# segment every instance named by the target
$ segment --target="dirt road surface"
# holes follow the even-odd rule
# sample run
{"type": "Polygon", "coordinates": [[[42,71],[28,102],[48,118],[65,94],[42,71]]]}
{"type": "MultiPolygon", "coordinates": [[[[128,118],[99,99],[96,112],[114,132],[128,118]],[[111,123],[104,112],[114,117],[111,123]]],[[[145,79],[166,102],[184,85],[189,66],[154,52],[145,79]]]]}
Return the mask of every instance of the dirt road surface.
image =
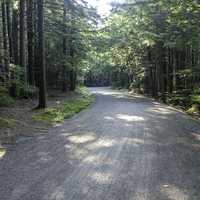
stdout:
{"type": "Polygon", "coordinates": [[[66,120],[64,124],[52,129],[49,133],[42,134],[33,138],[20,138],[16,145],[8,147],[7,152],[0,160],[0,200],[200,200],[200,124],[184,114],[147,98],[139,96],[129,96],[124,93],[106,88],[94,88],[90,90],[96,95],[96,101],[92,106],[71,119],[66,120]]]}

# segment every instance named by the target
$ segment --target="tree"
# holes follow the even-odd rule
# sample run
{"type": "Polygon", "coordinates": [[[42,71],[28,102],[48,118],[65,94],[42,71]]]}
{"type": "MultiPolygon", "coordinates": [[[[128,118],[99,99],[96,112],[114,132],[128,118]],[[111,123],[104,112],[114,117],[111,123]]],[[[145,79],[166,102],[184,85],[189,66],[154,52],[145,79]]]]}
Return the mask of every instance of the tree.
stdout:
{"type": "Polygon", "coordinates": [[[25,0],[20,0],[20,65],[24,71],[24,82],[26,86],[24,87],[27,87],[27,78],[26,61],[26,51],[25,40],[26,42],[25,35],[25,0]]]}
{"type": "Polygon", "coordinates": [[[33,15],[34,7],[33,0],[28,0],[27,3],[27,33],[28,51],[28,63],[27,67],[28,71],[28,78],[30,86],[35,84],[35,79],[34,62],[34,45],[35,47],[34,40],[34,24],[33,15]]]}
{"type": "Polygon", "coordinates": [[[13,13],[12,28],[12,41],[13,45],[12,43],[13,47],[13,62],[15,65],[19,65],[19,16],[18,9],[14,8],[13,9],[13,13]]]}
{"type": "Polygon", "coordinates": [[[37,63],[39,67],[39,86],[38,84],[39,90],[39,103],[38,108],[46,108],[47,104],[46,93],[46,71],[45,62],[44,37],[44,21],[43,0],[37,0],[38,10],[38,27],[37,25],[38,31],[38,48],[37,63]]]}
{"type": "Polygon", "coordinates": [[[173,101],[184,106],[191,103],[191,96],[198,95],[195,91],[198,91],[200,83],[199,56],[200,39],[199,32],[199,22],[200,2],[188,0],[184,1],[151,0],[153,1],[127,1],[123,4],[113,4],[115,7],[105,22],[101,29],[97,29],[92,43],[92,47],[85,62],[85,68],[87,68],[86,79],[86,83],[91,82],[100,84],[102,75],[106,78],[105,74],[109,72],[108,78],[113,86],[130,88],[138,92],[144,93],[165,101],[173,101]]]}
{"type": "Polygon", "coordinates": [[[13,44],[12,33],[12,29],[11,14],[10,10],[11,6],[11,0],[7,0],[6,3],[6,8],[7,24],[8,38],[9,46],[9,50],[10,62],[12,62],[13,56],[13,44]]]}
{"type": "Polygon", "coordinates": [[[4,84],[8,84],[9,68],[9,59],[8,42],[8,36],[7,27],[6,23],[7,25],[6,16],[6,7],[5,0],[3,0],[1,4],[2,12],[2,22],[3,38],[3,44],[4,52],[3,50],[4,64],[4,69],[5,75],[4,80],[4,84]]]}

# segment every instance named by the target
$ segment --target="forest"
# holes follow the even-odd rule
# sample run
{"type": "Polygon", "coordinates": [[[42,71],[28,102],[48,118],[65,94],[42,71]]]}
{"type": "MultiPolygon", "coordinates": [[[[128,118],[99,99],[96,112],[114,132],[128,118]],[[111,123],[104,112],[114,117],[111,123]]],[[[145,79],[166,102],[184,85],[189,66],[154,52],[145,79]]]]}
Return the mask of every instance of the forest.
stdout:
{"type": "Polygon", "coordinates": [[[1,0],[0,43],[0,77],[1,89],[0,104],[12,103],[12,98],[30,98],[38,96],[39,100],[38,108],[46,108],[46,101],[47,89],[55,89],[65,92],[74,90],[77,84],[84,84],[88,86],[111,86],[119,88],[125,88],[154,97],[170,104],[178,105],[192,112],[199,112],[200,94],[199,86],[200,78],[200,59],[199,48],[200,44],[199,21],[200,3],[196,0],[175,1],[160,0],[138,1],[128,1],[120,4],[112,2],[113,10],[107,18],[101,19],[94,8],[84,1],[68,0],[44,0],[1,0]]]}
{"type": "Polygon", "coordinates": [[[200,200],[200,63],[200,0],[0,0],[0,200],[143,200],[200,200]]]}
{"type": "Polygon", "coordinates": [[[78,76],[82,77],[82,63],[86,55],[88,46],[88,35],[91,30],[94,23],[96,14],[94,9],[86,5],[86,2],[78,2],[73,0],[65,1],[58,1],[50,0],[46,1],[26,0],[1,0],[0,47],[0,71],[1,69],[0,78],[1,89],[0,104],[3,105],[12,102],[12,98],[18,98],[18,99],[38,97],[39,99],[38,108],[46,108],[46,103],[47,89],[57,89],[63,92],[74,91],[78,80],[78,76]]]}
{"type": "Polygon", "coordinates": [[[191,0],[175,0],[171,1],[167,0],[154,0],[152,1],[129,1],[120,5],[115,3],[111,14],[105,22],[103,27],[98,30],[93,48],[89,53],[90,56],[86,63],[89,70],[87,74],[87,85],[109,85],[120,88],[128,88],[138,93],[146,94],[169,104],[177,105],[187,110],[191,113],[199,113],[200,93],[199,87],[200,85],[200,56],[199,47],[200,43],[199,26],[199,21],[200,5],[199,1],[191,0]]]}

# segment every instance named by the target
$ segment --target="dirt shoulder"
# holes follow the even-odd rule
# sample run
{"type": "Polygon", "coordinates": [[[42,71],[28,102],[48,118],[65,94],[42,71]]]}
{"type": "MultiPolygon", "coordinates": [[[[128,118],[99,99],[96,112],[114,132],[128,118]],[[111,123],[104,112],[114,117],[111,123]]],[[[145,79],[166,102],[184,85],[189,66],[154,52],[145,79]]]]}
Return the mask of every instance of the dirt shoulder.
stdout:
{"type": "MultiPolygon", "coordinates": [[[[42,110],[34,110],[37,104],[37,100],[35,99],[28,99],[24,100],[16,100],[14,104],[12,106],[8,107],[0,107],[0,145],[3,144],[11,144],[16,142],[19,137],[19,136],[26,137],[32,137],[39,134],[43,134],[48,133],[49,128],[52,128],[52,124],[50,124],[44,121],[38,121],[33,118],[33,116],[39,114],[43,112],[42,110]]],[[[76,100],[82,96],[81,92],[73,92],[63,93],[55,91],[50,91],[48,97],[48,108],[53,108],[58,106],[65,102],[76,100]]]]}

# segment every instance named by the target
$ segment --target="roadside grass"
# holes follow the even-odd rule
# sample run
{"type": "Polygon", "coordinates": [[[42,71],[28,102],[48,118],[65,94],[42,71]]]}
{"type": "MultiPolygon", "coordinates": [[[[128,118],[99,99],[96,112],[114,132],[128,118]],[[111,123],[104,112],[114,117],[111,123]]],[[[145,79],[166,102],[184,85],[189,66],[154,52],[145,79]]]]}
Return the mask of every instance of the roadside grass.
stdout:
{"type": "Polygon", "coordinates": [[[4,157],[6,153],[6,149],[0,146],[0,160],[4,157]]]}
{"type": "Polygon", "coordinates": [[[78,113],[89,106],[93,101],[94,99],[87,88],[83,87],[79,87],[76,91],[76,93],[79,95],[73,99],[60,104],[61,105],[59,105],[45,109],[33,115],[33,119],[37,121],[41,121],[46,122],[52,124],[56,123],[60,123],[64,121],[64,119],[70,118],[71,117],[77,113],[78,113]]]}
{"type": "Polygon", "coordinates": [[[8,90],[5,88],[0,86],[0,107],[8,107],[13,105],[15,101],[14,100],[10,95],[9,97],[8,90]]]}
{"type": "Polygon", "coordinates": [[[17,121],[17,120],[6,118],[4,118],[0,117],[0,127],[7,128],[11,128],[16,125],[17,121]]]}

